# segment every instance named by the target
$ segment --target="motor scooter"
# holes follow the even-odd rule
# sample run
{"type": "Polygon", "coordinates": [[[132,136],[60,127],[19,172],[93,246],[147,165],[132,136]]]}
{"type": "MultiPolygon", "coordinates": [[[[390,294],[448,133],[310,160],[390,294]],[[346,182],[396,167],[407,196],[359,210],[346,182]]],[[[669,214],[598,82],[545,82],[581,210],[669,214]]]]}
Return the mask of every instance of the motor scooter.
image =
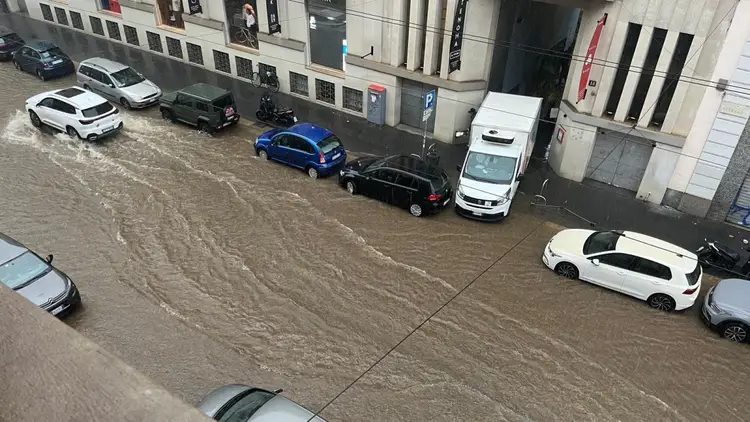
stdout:
{"type": "MultiPolygon", "coordinates": [[[[750,275],[750,257],[748,257],[742,265],[739,265],[741,257],[739,253],[724,245],[714,240],[704,239],[705,244],[695,251],[699,261],[715,268],[746,276],[750,275]]],[[[744,250],[750,253],[750,242],[746,239],[742,240],[744,250]]]]}
{"type": "Polygon", "coordinates": [[[271,94],[266,93],[261,97],[259,109],[256,113],[257,119],[261,121],[284,127],[288,127],[294,125],[298,120],[294,114],[294,109],[278,109],[270,95],[271,94]]]}

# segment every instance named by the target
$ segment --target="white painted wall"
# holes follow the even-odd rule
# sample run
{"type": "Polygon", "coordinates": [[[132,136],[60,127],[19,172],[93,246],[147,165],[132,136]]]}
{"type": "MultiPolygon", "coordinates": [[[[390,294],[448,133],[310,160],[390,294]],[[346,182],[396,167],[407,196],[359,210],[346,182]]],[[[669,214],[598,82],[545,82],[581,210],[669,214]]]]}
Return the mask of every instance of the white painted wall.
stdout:
{"type": "Polygon", "coordinates": [[[680,155],[680,149],[672,146],[662,144],[658,144],[653,150],[648,164],[636,196],[638,198],[656,204],[661,204],[676,165],[680,155]]]}
{"type": "MultiPolygon", "coordinates": [[[[705,199],[711,200],[732,154],[738,138],[737,126],[743,119],[747,121],[742,106],[748,103],[747,99],[724,93],[712,88],[705,90],[681,155],[668,188],[682,192],[687,192],[705,199]],[[722,106],[726,112],[721,112],[722,106]]],[[[718,55],[715,67],[710,79],[716,81],[723,78],[736,83],[748,78],[750,84],[750,73],[746,74],[741,69],[747,65],[746,57],[750,57],[750,0],[741,0],[737,6],[732,24],[727,33],[725,42],[718,55]]]]}

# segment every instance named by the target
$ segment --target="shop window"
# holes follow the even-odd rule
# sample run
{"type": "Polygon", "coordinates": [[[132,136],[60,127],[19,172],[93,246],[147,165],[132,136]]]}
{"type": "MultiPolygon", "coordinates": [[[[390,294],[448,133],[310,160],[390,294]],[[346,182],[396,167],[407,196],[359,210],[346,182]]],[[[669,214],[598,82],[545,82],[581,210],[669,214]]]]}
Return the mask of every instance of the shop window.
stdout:
{"type": "Polygon", "coordinates": [[[217,50],[213,50],[214,61],[215,69],[227,73],[231,73],[231,67],[230,63],[229,54],[217,50]]]}
{"type": "Polygon", "coordinates": [[[362,91],[347,87],[343,87],[343,108],[353,111],[361,113],[363,110],[363,91],[362,91]]]}
{"type": "Polygon", "coordinates": [[[309,96],[308,79],[306,75],[296,73],[290,71],[290,91],[293,93],[305,96],[309,96]]]}
{"type": "Polygon", "coordinates": [[[316,99],[320,101],[335,105],[335,84],[330,82],[319,79],[315,79],[316,89],[316,99]]]}
{"type": "Polygon", "coordinates": [[[166,37],[167,46],[168,54],[173,57],[183,59],[183,54],[181,44],[179,40],[174,38],[166,37]]]}
{"type": "Polygon", "coordinates": [[[677,43],[659,97],[650,125],[656,127],[661,127],[666,117],[668,111],[685,64],[686,63],[688,54],[693,41],[694,35],[684,33],[680,33],[678,37],[677,43]]]}
{"type": "Polygon", "coordinates": [[[238,76],[249,80],[252,79],[253,71],[253,65],[251,60],[246,59],[242,57],[236,56],[236,60],[237,74],[238,76]]]}
{"type": "Polygon", "coordinates": [[[152,32],[147,31],[147,40],[149,48],[152,51],[163,53],[163,48],[160,35],[152,32]]]}
{"type": "Polygon", "coordinates": [[[68,26],[68,21],[66,12],[63,8],[55,7],[55,13],[57,18],[57,22],[62,25],[68,26]]]}
{"type": "Polygon", "coordinates": [[[268,65],[263,63],[258,63],[258,72],[265,77],[268,73],[275,75],[276,75],[276,70],[275,66],[268,65]]]}
{"type": "Polygon", "coordinates": [[[40,3],[41,12],[42,12],[43,19],[47,21],[54,22],[52,11],[49,5],[43,4],[40,3]]]}
{"type": "Polygon", "coordinates": [[[310,58],[311,62],[318,65],[339,70],[343,70],[344,63],[342,49],[343,43],[346,38],[346,0],[306,0],[308,15],[310,58]]]}
{"type": "Polygon", "coordinates": [[[77,12],[73,11],[70,11],[71,25],[72,23],[73,28],[80,30],[84,30],[84,27],[81,14],[77,12]]]}
{"type": "Polygon", "coordinates": [[[120,0],[99,0],[101,10],[104,10],[112,12],[112,13],[121,14],[121,7],[119,1],[120,0]]]}
{"type": "Polygon", "coordinates": [[[101,36],[105,36],[103,26],[101,19],[98,18],[93,16],[90,16],[90,21],[93,33],[101,36]]]}
{"type": "Polygon", "coordinates": [[[156,3],[159,14],[160,24],[169,26],[180,29],[184,29],[184,22],[182,17],[183,11],[182,0],[157,0],[156,3]]]}
{"type": "Polygon", "coordinates": [[[225,10],[227,21],[229,24],[229,39],[230,43],[244,46],[255,49],[259,47],[257,35],[258,31],[257,0],[225,0],[225,10]]]}
{"type": "Polygon", "coordinates": [[[120,29],[118,23],[111,21],[106,21],[107,26],[107,30],[109,34],[109,37],[116,40],[121,41],[121,36],[120,29]]]}
{"type": "Polygon", "coordinates": [[[203,65],[204,63],[201,46],[192,43],[186,42],[186,46],[188,57],[188,59],[191,63],[203,65]]]}
{"type": "Polygon", "coordinates": [[[123,28],[124,28],[125,38],[127,43],[129,44],[138,46],[139,45],[139,41],[137,32],[136,28],[132,27],[133,26],[124,25],[123,28]]]}

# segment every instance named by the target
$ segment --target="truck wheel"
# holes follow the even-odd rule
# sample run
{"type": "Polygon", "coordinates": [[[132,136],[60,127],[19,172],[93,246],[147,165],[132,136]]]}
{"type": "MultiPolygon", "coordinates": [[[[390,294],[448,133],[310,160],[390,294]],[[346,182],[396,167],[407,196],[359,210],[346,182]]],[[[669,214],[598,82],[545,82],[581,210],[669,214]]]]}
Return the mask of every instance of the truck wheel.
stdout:
{"type": "Polygon", "coordinates": [[[163,119],[171,123],[174,122],[174,118],[172,112],[168,109],[161,109],[161,114],[163,119]]]}

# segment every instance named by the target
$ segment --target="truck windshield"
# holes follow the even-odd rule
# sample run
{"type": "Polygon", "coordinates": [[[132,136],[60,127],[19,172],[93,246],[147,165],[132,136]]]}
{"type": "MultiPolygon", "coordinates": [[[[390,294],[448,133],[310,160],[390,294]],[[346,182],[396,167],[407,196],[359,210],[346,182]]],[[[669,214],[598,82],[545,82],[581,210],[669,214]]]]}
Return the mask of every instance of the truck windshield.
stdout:
{"type": "Polygon", "coordinates": [[[484,182],[498,184],[509,184],[514,178],[516,163],[517,159],[513,157],[501,156],[481,153],[473,151],[469,153],[463,174],[464,177],[484,182]]]}

